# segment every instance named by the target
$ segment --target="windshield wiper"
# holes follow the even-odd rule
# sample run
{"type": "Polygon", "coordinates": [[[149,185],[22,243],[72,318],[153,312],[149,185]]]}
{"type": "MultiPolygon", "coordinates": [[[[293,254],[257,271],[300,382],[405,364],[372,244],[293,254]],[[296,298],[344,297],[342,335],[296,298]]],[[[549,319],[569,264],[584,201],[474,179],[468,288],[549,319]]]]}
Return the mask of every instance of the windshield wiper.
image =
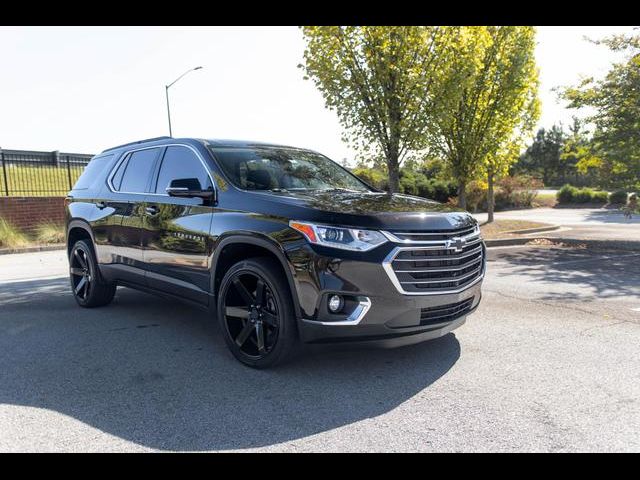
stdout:
{"type": "Polygon", "coordinates": [[[361,193],[361,191],[350,189],[345,188],[341,188],[335,187],[337,188],[320,189],[320,191],[325,192],[340,192],[357,193],[361,193]]]}

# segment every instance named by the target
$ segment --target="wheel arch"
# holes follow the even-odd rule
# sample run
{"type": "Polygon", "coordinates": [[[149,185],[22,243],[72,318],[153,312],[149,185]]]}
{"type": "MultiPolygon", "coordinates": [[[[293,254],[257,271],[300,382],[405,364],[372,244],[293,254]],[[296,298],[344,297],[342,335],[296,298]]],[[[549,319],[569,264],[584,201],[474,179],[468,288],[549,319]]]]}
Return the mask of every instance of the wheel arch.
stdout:
{"type": "Polygon", "coordinates": [[[241,260],[257,256],[266,256],[275,258],[281,267],[291,292],[297,319],[301,319],[301,309],[294,277],[291,266],[284,251],[275,241],[267,237],[258,236],[254,234],[231,234],[219,241],[215,249],[215,253],[212,260],[211,273],[211,291],[217,299],[218,289],[227,267],[241,260]]]}
{"type": "Polygon", "coordinates": [[[86,221],[79,219],[73,219],[68,224],[66,232],[67,254],[69,255],[72,247],[78,240],[85,239],[89,239],[95,255],[95,240],[90,225],[86,221]]]}

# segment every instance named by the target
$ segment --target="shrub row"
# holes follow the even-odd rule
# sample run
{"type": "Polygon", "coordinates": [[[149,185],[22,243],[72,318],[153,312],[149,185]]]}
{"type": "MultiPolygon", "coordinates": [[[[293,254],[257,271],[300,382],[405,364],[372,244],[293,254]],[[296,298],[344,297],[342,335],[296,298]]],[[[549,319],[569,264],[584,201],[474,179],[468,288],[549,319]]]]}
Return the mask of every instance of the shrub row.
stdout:
{"type": "MultiPolygon", "coordinates": [[[[539,180],[529,176],[521,175],[516,175],[503,178],[497,181],[494,187],[494,204],[496,210],[508,208],[525,208],[532,207],[537,194],[537,190],[542,188],[542,184],[539,180]]],[[[470,182],[467,186],[467,202],[469,210],[474,211],[481,210],[486,211],[488,207],[488,186],[486,182],[477,180],[470,182]]]]}
{"type": "MultiPolygon", "coordinates": [[[[447,202],[449,198],[457,195],[457,184],[453,181],[443,181],[429,178],[422,173],[404,169],[400,173],[400,191],[405,194],[414,195],[442,202],[447,202]]],[[[388,190],[388,178],[385,172],[376,169],[358,168],[352,172],[363,180],[374,187],[381,190],[388,190]]]]}
{"type": "Polygon", "coordinates": [[[457,195],[457,185],[453,182],[442,181],[433,179],[428,179],[422,175],[415,179],[415,182],[411,177],[405,176],[401,178],[400,185],[402,193],[418,196],[442,202],[447,202],[449,198],[453,197],[457,195]]]}
{"type": "Polygon", "coordinates": [[[627,203],[627,198],[628,196],[626,191],[624,190],[619,190],[612,192],[609,196],[609,203],[614,204],[619,204],[623,205],[627,203]]]}
{"type": "Polygon", "coordinates": [[[566,184],[557,192],[557,199],[560,204],[585,203],[593,203],[604,204],[608,202],[609,204],[624,205],[627,203],[628,193],[624,190],[615,191],[610,194],[604,191],[598,191],[588,188],[579,188],[566,184]]]}

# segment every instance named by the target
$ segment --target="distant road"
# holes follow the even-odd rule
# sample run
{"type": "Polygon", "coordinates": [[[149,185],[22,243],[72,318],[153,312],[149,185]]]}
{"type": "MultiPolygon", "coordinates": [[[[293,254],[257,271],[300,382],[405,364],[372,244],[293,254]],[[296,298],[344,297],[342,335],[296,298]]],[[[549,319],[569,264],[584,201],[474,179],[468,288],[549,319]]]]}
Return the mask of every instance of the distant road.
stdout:
{"type": "MultiPolygon", "coordinates": [[[[548,233],[549,236],[584,239],[605,240],[640,240],[640,215],[634,215],[632,219],[625,219],[621,211],[601,208],[538,208],[536,209],[516,210],[496,212],[496,219],[511,219],[535,221],[561,225],[562,229],[548,233]]],[[[486,221],[487,217],[486,213],[473,214],[481,223],[486,221]]]]}

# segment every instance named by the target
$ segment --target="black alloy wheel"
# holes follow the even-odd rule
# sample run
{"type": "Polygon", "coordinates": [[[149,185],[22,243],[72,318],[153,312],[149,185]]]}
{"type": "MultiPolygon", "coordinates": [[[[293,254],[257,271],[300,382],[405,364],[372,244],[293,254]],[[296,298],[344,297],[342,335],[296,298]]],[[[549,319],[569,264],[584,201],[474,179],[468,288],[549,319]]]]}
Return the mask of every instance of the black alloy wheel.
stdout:
{"type": "Polygon", "coordinates": [[[92,282],[92,278],[91,271],[89,267],[89,260],[86,251],[80,247],[74,249],[70,259],[70,269],[71,281],[74,294],[80,301],[86,301],[88,298],[92,282]]]}
{"type": "Polygon", "coordinates": [[[69,263],[70,281],[73,295],[76,301],[80,306],[90,308],[106,305],[112,301],[115,295],[116,289],[116,284],[105,282],[101,277],[92,247],[87,240],[79,240],[72,247],[69,257],[69,263]]]}
{"type": "Polygon", "coordinates": [[[281,362],[290,352],[295,335],[295,327],[288,285],[284,282],[271,259],[259,258],[241,262],[233,266],[226,274],[221,285],[218,313],[227,343],[233,354],[242,362],[253,367],[262,368],[281,362]]]}

